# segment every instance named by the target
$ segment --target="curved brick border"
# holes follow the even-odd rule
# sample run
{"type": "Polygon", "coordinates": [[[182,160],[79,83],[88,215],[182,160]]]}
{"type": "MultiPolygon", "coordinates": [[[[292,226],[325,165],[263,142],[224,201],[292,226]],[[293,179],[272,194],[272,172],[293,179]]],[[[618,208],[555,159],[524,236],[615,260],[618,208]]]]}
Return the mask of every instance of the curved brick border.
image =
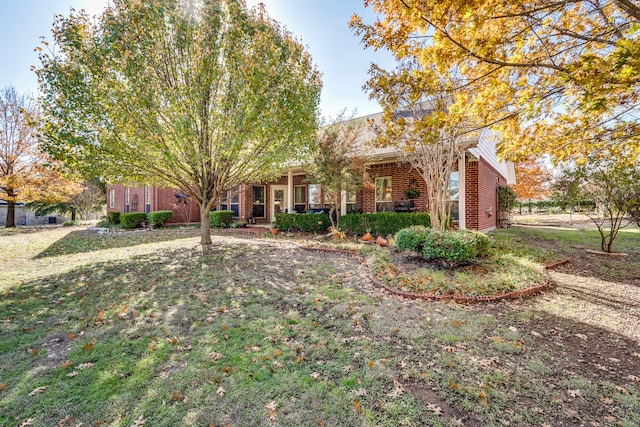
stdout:
{"type": "MultiPolygon", "coordinates": [[[[517,299],[527,297],[540,292],[551,287],[550,283],[548,279],[542,284],[525,289],[499,294],[483,296],[451,295],[442,295],[421,293],[405,292],[389,286],[381,282],[374,277],[370,275],[370,279],[376,286],[384,289],[388,292],[405,298],[438,301],[454,301],[458,303],[469,303],[492,302],[510,299],[517,299]]],[[[342,254],[352,256],[364,262],[365,258],[356,252],[348,250],[305,246],[299,246],[304,250],[326,252],[342,254]]],[[[545,269],[552,269],[570,262],[569,258],[552,264],[545,265],[545,269]]]]}

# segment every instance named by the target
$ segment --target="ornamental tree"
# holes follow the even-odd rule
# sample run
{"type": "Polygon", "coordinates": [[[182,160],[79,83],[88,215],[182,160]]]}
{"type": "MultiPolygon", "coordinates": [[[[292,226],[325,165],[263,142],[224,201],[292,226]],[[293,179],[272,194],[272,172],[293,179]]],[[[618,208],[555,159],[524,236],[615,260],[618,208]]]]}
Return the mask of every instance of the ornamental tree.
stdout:
{"type": "Polygon", "coordinates": [[[363,138],[366,122],[362,119],[357,119],[352,116],[346,120],[344,110],[337,118],[329,119],[330,123],[322,127],[319,131],[314,151],[312,152],[311,161],[305,168],[308,182],[321,186],[325,201],[331,206],[329,214],[332,226],[336,227],[333,215],[343,198],[343,191],[356,191],[364,187],[371,185],[366,172],[367,159],[364,152],[364,143],[363,138]]]}
{"type": "MultiPolygon", "coordinates": [[[[383,108],[381,123],[372,123],[378,134],[374,142],[377,147],[384,147],[396,149],[402,161],[411,165],[422,176],[427,188],[428,207],[431,219],[431,228],[442,231],[448,226],[451,215],[452,195],[457,190],[450,186],[452,172],[456,170],[459,160],[464,157],[466,150],[477,145],[480,132],[475,131],[474,120],[459,109],[456,100],[465,94],[455,90],[455,80],[448,76],[442,76],[432,73],[433,87],[438,89],[423,93],[421,87],[390,80],[384,83],[386,72],[380,72],[376,77],[382,86],[371,87],[373,97],[377,98],[383,108]]],[[[405,68],[403,72],[411,72],[405,68]]]]}
{"type": "Polygon", "coordinates": [[[43,118],[41,127],[44,148],[55,157],[89,176],[102,176],[113,182],[170,186],[186,192],[200,207],[202,246],[211,244],[208,214],[223,192],[241,183],[265,180],[279,173],[284,162],[306,152],[305,148],[316,136],[316,115],[321,85],[320,75],[304,47],[288,32],[268,16],[262,6],[248,11],[244,0],[209,0],[198,2],[162,0],[113,0],[100,17],[92,18],[81,12],[73,12],[67,17],[58,16],[53,26],[54,48],[41,47],[39,77],[43,118]]]}
{"type": "Polygon", "coordinates": [[[395,82],[427,92],[433,92],[432,67],[442,74],[451,73],[460,77],[460,86],[470,94],[456,101],[462,109],[479,118],[479,126],[492,126],[502,137],[498,152],[505,158],[519,160],[548,154],[559,160],[573,159],[584,163],[590,155],[606,152],[619,162],[634,163],[640,153],[640,3],[627,0],[524,1],[484,0],[462,1],[458,0],[364,0],[364,4],[382,16],[376,23],[368,24],[355,14],[350,23],[367,47],[388,50],[411,69],[383,73],[373,64],[367,88],[384,92],[395,82]]]}

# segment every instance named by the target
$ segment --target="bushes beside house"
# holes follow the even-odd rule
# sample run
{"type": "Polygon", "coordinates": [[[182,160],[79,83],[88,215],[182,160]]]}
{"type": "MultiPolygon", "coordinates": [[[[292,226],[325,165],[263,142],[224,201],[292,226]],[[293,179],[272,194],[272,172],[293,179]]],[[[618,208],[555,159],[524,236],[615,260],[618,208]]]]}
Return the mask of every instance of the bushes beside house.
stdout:
{"type": "Polygon", "coordinates": [[[344,233],[360,235],[370,232],[374,234],[383,236],[392,235],[405,228],[412,226],[418,225],[429,228],[431,224],[429,214],[420,212],[412,213],[378,212],[379,213],[364,214],[356,213],[352,214],[348,214],[339,218],[339,227],[344,233]]]}
{"type": "Polygon", "coordinates": [[[112,224],[118,224],[120,223],[120,219],[121,213],[117,211],[113,212],[108,212],[108,221],[112,224]]]}
{"type": "Polygon", "coordinates": [[[156,228],[157,227],[164,227],[166,223],[172,218],[174,212],[167,210],[161,211],[156,211],[148,213],[148,219],[152,227],[156,228]]]}
{"type": "Polygon", "coordinates": [[[143,212],[131,212],[129,213],[124,213],[120,215],[120,226],[125,229],[130,229],[139,227],[143,222],[147,221],[147,214],[143,212]]]}
{"type": "Polygon", "coordinates": [[[459,264],[466,264],[489,253],[490,242],[488,236],[479,232],[468,230],[457,230],[437,231],[426,227],[416,226],[401,230],[396,233],[396,247],[401,250],[407,250],[419,253],[427,260],[459,264]]]}
{"type": "Polygon", "coordinates": [[[330,219],[328,214],[321,214],[317,213],[313,214],[286,214],[276,214],[276,219],[275,224],[278,229],[284,231],[296,231],[318,233],[322,233],[327,231],[331,225],[330,219]]]}
{"type": "Polygon", "coordinates": [[[230,210],[221,210],[219,211],[214,211],[210,212],[209,216],[210,222],[211,227],[222,228],[226,228],[230,227],[230,226],[233,221],[234,212],[230,210]]]}

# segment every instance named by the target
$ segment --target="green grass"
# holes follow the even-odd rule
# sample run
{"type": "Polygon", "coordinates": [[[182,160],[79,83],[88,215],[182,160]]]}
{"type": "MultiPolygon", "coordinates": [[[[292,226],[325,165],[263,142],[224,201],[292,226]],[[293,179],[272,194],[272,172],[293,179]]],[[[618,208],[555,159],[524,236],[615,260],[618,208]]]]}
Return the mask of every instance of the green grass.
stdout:
{"type": "Polygon", "coordinates": [[[607,425],[635,425],[640,409],[637,384],[603,371],[583,368],[551,339],[542,342],[526,331],[531,326],[545,333],[549,325],[574,333],[578,325],[523,306],[496,311],[388,297],[373,289],[366,279],[368,270],[356,260],[342,255],[302,251],[271,240],[214,239],[214,247],[202,254],[196,230],[125,233],[105,238],[75,229],[61,229],[2,233],[3,243],[14,249],[0,254],[0,262],[12,268],[0,271],[0,426],[57,425],[65,419],[67,425],[133,426],[139,419],[152,426],[205,425],[370,426],[456,425],[458,418],[475,425],[552,425],[576,423],[573,415],[564,408],[576,407],[585,423],[592,421],[607,425]],[[602,418],[611,412],[613,421],[602,418]]]}

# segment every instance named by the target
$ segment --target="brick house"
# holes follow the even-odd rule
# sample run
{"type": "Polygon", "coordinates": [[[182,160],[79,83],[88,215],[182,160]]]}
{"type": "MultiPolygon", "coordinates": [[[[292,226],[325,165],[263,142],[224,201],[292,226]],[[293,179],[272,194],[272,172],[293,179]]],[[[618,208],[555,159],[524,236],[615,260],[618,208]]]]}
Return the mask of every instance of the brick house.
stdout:
{"type": "MultiPolygon", "coordinates": [[[[495,142],[490,138],[480,138],[477,146],[469,150],[459,162],[456,170],[452,171],[450,193],[454,220],[459,228],[486,231],[494,230],[497,224],[498,200],[497,187],[515,183],[514,164],[497,161],[495,142]]],[[[215,208],[232,210],[239,220],[258,223],[274,222],[276,213],[291,212],[304,213],[311,209],[326,208],[321,189],[307,180],[302,167],[292,167],[283,171],[280,178],[271,182],[242,185],[229,191],[215,208]]],[[[369,175],[374,183],[375,188],[343,193],[339,213],[393,211],[399,202],[406,201],[408,189],[418,190],[420,195],[412,199],[414,211],[427,211],[426,185],[416,170],[398,160],[398,153],[388,149],[370,150],[372,161],[368,168],[369,175]]],[[[174,210],[173,223],[199,222],[199,209],[196,203],[183,195],[180,190],[152,187],[126,187],[122,185],[108,185],[107,190],[107,210],[123,212],[147,212],[161,210],[174,210]]],[[[368,117],[374,119],[380,114],[368,117]]]]}

